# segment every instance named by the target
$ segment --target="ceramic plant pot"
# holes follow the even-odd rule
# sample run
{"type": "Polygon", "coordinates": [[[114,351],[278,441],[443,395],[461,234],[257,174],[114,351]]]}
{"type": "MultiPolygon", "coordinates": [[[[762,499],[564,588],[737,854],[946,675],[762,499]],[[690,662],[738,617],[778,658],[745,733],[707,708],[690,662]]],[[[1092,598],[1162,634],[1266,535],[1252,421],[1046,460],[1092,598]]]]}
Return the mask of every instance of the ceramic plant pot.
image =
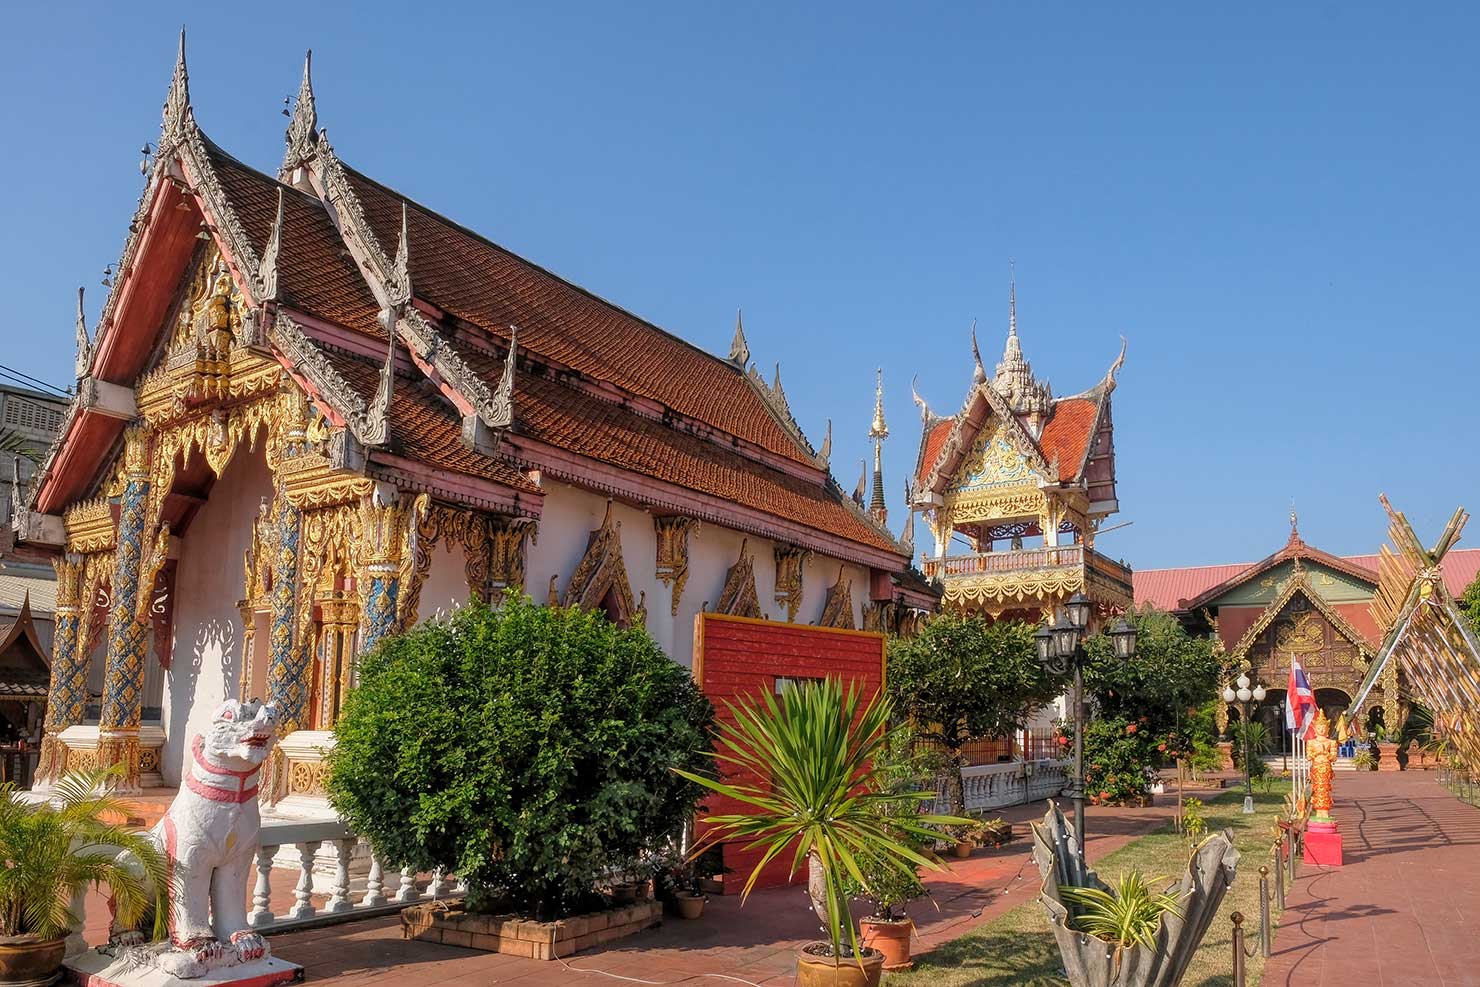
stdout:
{"type": "Polygon", "coordinates": [[[966,859],[970,857],[974,846],[973,842],[967,840],[957,841],[952,851],[954,857],[958,859],[966,859]]]}
{"type": "Polygon", "coordinates": [[[796,979],[797,987],[878,987],[883,969],[884,955],[876,949],[866,949],[860,958],[847,957],[839,958],[828,955],[830,948],[829,943],[815,942],[805,946],[799,954],[796,979]]]}
{"type": "Polygon", "coordinates": [[[702,916],[707,898],[702,895],[689,892],[685,892],[675,895],[676,907],[681,917],[687,920],[697,920],[702,916]]]}
{"type": "Polygon", "coordinates": [[[860,921],[860,940],[862,944],[877,950],[883,954],[882,970],[889,971],[910,969],[913,965],[911,961],[913,922],[907,918],[892,920],[865,918],[860,921]]]}
{"type": "Polygon", "coordinates": [[[53,982],[65,956],[66,939],[65,937],[41,942],[13,945],[0,945],[0,985],[41,985],[53,982]]]}

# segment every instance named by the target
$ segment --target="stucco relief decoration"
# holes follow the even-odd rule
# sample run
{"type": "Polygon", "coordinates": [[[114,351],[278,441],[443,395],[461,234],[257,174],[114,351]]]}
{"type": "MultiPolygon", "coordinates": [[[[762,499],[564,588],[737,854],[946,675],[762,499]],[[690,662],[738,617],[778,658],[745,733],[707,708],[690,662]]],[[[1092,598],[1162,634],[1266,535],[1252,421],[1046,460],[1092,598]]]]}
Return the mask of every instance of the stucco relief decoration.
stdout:
{"type": "Polygon", "coordinates": [[[600,527],[592,532],[586,554],[579,563],[566,588],[562,605],[593,609],[600,608],[610,595],[614,596],[618,618],[633,622],[639,622],[638,605],[631,588],[623,559],[620,541],[620,522],[614,519],[613,503],[608,499],[605,515],[600,527]]]}
{"type": "Polygon", "coordinates": [[[699,520],[676,515],[670,516],[654,516],[654,523],[657,542],[656,553],[656,575],[665,585],[672,588],[671,615],[677,616],[681,598],[688,576],[689,552],[689,536],[700,528],[699,520]]]}
{"type": "Polygon", "coordinates": [[[113,926],[108,944],[97,951],[135,968],[148,968],[184,980],[198,979],[213,971],[266,961],[271,952],[265,939],[249,927],[246,911],[248,884],[260,829],[257,779],[274,743],[278,726],[274,706],[228,700],[215,711],[209,730],[193,737],[184,783],[162,820],[147,834],[165,856],[174,885],[169,897],[169,940],[150,944],[142,930],[113,926]]]}
{"type": "Polygon", "coordinates": [[[846,580],[844,570],[840,567],[837,582],[827,590],[822,614],[818,622],[818,626],[855,630],[856,626],[854,619],[851,591],[851,580],[846,580]]]}
{"type": "Polygon", "coordinates": [[[963,492],[1002,486],[1019,486],[1037,482],[1040,478],[1030,466],[1027,456],[1016,448],[1004,425],[1000,423],[989,433],[984,430],[973,445],[960,472],[960,480],[955,489],[963,492]]]}
{"type": "Polygon", "coordinates": [[[793,546],[777,546],[774,550],[776,569],[774,600],[786,608],[788,622],[794,622],[803,597],[803,575],[805,563],[811,555],[810,551],[793,546]]]}
{"type": "Polygon", "coordinates": [[[972,522],[1025,517],[1039,518],[1047,512],[1047,501],[1045,495],[1036,489],[993,493],[989,495],[973,495],[959,499],[957,494],[948,496],[945,510],[941,512],[942,523],[959,524],[972,522]]]}
{"type": "Polygon", "coordinates": [[[762,617],[754,576],[754,556],[747,552],[748,543],[748,539],[742,541],[738,560],[727,572],[726,580],[714,612],[721,614],[754,618],[762,617]]]}

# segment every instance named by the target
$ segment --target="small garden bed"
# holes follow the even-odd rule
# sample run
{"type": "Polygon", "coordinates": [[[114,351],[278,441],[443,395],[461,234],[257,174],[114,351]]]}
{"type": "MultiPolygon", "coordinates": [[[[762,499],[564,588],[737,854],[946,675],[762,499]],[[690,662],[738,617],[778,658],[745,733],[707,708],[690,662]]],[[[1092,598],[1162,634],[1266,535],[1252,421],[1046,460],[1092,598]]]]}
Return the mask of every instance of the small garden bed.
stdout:
{"type": "Polygon", "coordinates": [[[442,943],[448,945],[502,953],[540,960],[551,960],[629,936],[661,924],[662,904],[653,900],[639,901],[634,904],[585,915],[577,915],[550,922],[541,922],[513,915],[489,915],[464,911],[462,898],[449,901],[428,903],[407,908],[401,914],[403,938],[442,943]]]}

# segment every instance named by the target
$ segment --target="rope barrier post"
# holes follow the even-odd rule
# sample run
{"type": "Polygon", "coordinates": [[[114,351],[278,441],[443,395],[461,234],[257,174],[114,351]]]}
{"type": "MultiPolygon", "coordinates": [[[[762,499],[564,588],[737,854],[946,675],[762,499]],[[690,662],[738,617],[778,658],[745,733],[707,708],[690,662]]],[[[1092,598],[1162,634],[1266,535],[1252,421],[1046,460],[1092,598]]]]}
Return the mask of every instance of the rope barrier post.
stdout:
{"type": "Polygon", "coordinates": [[[1240,912],[1236,911],[1231,914],[1231,920],[1233,924],[1232,941],[1233,969],[1233,987],[1246,987],[1245,936],[1243,927],[1244,917],[1240,912]]]}
{"type": "Polygon", "coordinates": [[[1286,836],[1283,832],[1280,839],[1275,848],[1276,856],[1275,866],[1276,884],[1276,893],[1278,906],[1283,911],[1286,906],[1286,865],[1284,855],[1288,850],[1288,844],[1286,840],[1286,836]]]}
{"type": "Polygon", "coordinates": [[[1288,882],[1292,887],[1297,876],[1297,856],[1299,852],[1299,842],[1297,832],[1293,829],[1288,832],[1289,850],[1287,861],[1288,872],[1287,877],[1288,882]]]}
{"type": "Polygon", "coordinates": [[[1269,868],[1262,865],[1259,869],[1260,924],[1261,951],[1265,958],[1270,958],[1272,951],[1272,928],[1270,904],[1269,879],[1269,868]]]}

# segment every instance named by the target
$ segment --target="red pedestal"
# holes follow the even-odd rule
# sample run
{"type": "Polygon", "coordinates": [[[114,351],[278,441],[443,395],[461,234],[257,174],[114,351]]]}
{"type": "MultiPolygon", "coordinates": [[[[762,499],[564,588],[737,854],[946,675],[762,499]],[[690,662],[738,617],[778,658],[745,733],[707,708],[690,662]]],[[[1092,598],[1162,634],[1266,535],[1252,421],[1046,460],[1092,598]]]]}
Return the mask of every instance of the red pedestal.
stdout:
{"type": "Polygon", "coordinates": [[[1314,865],[1340,867],[1343,863],[1342,838],[1334,822],[1326,823],[1313,821],[1308,824],[1304,839],[1304,860],[1307,865],[1314,865]]]}

